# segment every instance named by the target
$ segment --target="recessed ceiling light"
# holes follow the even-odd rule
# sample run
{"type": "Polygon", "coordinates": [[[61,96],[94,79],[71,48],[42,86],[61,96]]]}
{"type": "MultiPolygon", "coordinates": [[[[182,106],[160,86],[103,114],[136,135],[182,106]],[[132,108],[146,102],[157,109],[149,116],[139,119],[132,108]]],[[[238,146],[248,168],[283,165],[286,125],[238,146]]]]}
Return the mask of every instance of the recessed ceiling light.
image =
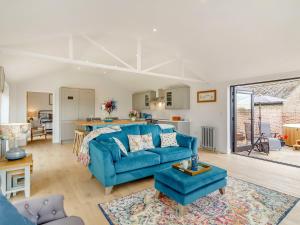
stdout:
{"type": "Polygon", "coordinates": [[[105,71],[102,73],[106,74],[108,72],[105,71]]]}
{"type": "Polygon", "coordinates": [[[80,68],[82,67],[77,67],[78,70],[82,69],[80,68]]]}
{"type": "Polygon", "coordinates": [[[157,28],[153,28],[153,32],[157,32],[157,28]]]}

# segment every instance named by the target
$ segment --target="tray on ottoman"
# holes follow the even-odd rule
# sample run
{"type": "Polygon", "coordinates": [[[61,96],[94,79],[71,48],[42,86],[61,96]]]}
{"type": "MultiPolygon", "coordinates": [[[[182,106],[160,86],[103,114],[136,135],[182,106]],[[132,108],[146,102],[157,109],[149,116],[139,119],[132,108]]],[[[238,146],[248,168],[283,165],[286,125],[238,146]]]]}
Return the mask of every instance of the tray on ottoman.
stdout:
{"type": "Polygon", "coordinates": [[[183,168],[182,164],[181,163],[177,163],[172,165],[173,168],[178,170],[191,176],[194,176],[205,172],[210,170],[211,168],[212,167],[206,164],[202,163],[199,162],[198,164],[197,162],[198,168],[197,170],[193,170],[190,168],[186,168],[188,169],[183,168]]]}

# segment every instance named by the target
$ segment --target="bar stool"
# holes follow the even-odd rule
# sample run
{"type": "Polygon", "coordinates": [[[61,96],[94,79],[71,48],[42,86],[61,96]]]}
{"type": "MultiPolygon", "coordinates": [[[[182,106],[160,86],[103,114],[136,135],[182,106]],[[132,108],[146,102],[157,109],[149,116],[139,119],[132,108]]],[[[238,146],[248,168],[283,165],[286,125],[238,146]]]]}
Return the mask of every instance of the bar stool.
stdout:
{"type": "Polygon", "coordinates": [[[75,130],[75,134],[73,146],[73,152],[77,157],[79,152],[80,151],[81,145],[85,136],[86,136],[86,132],[82,130],[75,130]]]}

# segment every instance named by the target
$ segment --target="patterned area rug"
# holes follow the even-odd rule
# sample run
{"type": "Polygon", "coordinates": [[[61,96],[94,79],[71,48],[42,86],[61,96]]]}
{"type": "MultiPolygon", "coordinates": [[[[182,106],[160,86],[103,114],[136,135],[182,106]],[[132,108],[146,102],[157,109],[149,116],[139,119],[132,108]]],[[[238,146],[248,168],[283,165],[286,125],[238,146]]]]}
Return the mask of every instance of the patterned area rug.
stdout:
{"type": "Polygon", "coordinates": [[[155,199],[155,188],[150,188],[107,203],[100,203],[99,207],[106,217],[110,224],[119,225],[212,225],[231,224],[235,225],[262,224],[268,225],[277,224],[284,218],[295,205],[299,199],[295,197],[288,195],[237,179],[229,177],[225,195],[220,195],[218,191],[200,199],[187,207],[187,213],[182,217],[176,216],[176,203],[165,196],[160,197],[160,199],[155,199]]]}

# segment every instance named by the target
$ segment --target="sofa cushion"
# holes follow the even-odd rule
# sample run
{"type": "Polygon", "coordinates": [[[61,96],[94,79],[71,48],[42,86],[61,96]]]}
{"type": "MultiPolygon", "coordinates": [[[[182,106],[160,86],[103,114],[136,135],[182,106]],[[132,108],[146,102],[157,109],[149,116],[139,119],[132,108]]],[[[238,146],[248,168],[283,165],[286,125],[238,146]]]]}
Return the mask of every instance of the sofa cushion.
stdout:
{"type": "Polygon", "coordinates": [[[112,138],[113,140],[117,145],[118,146],[121,153],[121,155],[125,156],[129,155],[128,154],[126,147],[124,145],[118,138],[114,137],[112,138]]]}
{"type": "Polygon", "coordinates": [[[0,193],[0,224],[3,225],[34,225],[34,223],[30,221],[19,213],[15,207],[0,193]]]}
{"type": "Polygon", "coordinates": [[[152,137],[153,143],[155,147],[159,147],[161,143],[160,139],[160,135],[162,132],[161,128],[157,125],[150,124],[148,125],[140,125],[140,134],[142,135],[151,133],[152,135],[152,137]]]}
{"type": "Polygon", "coordinates": [[[138,169],[147,167],[159,164],[160,162],[160,157],[159,155],[152,152],[146,151],[139,151],[137,152],[129,152],[127,157],[122,157],[119,161],[115,163],[115,167],[116,173],[120,173],[138,169]]]}
{"type": "Polygon", "coordinates": [[[69,216],[71,217],[67,217],[62,219],[56,220],[42,225],[84,225],[84,223],[82,219],[78,217],[74,216],[69,216]]]}
{"type": "Polygon", "coordinates": [[[164,148],[154,148],[156,149],[147,150],[147,151],[155,153],[159,155],[160,155],[160,162],[163,163],[179,160],[191,157],[192,153],[192,150],[187,148],[181,147],[168,147],[164,148]]]}
{"type": "Polygon", "coordinates": [[[102,141],[99,142],[104,145],[105,148],[111,153],[113,161],[115,162],[120,160],[121,158],[121,150],[117,143],[113,140],[115,139],[110,138],[110,139],[102,141]]]}
{"type": "Polygon", "coordinates": [[[141,135],[128,135],[129,145],[130,151],[133,152],[134,152],[138,151],[143,150],[143,144],[141,135]]]}
{"type": "Polygon", "coordinates": [[[193,137],[178,133],[176,135],[177,144],[178,143],[180,147],[185,147],[191,149],[192,147],[192,145],[193,137]]]}
{"type": "Polygon", "coordinates": [[[129,149],[127,136],[126,135],[124,132],[120,131],[116,132],[115,132],[104,134],[102,134],[95,138],[97,142],[102,141],[107,141],[109,139],[114,137],[119,139],[128,151],[128,149],[129,149]]]}
{"type": "Polygon", "coordinates": [[[175,132],[171,133],[164,133],[160,134],[161,140],[161,147],[177,147],[180,145],[178,145],[176,137],[177,133],[175,132]]]}

